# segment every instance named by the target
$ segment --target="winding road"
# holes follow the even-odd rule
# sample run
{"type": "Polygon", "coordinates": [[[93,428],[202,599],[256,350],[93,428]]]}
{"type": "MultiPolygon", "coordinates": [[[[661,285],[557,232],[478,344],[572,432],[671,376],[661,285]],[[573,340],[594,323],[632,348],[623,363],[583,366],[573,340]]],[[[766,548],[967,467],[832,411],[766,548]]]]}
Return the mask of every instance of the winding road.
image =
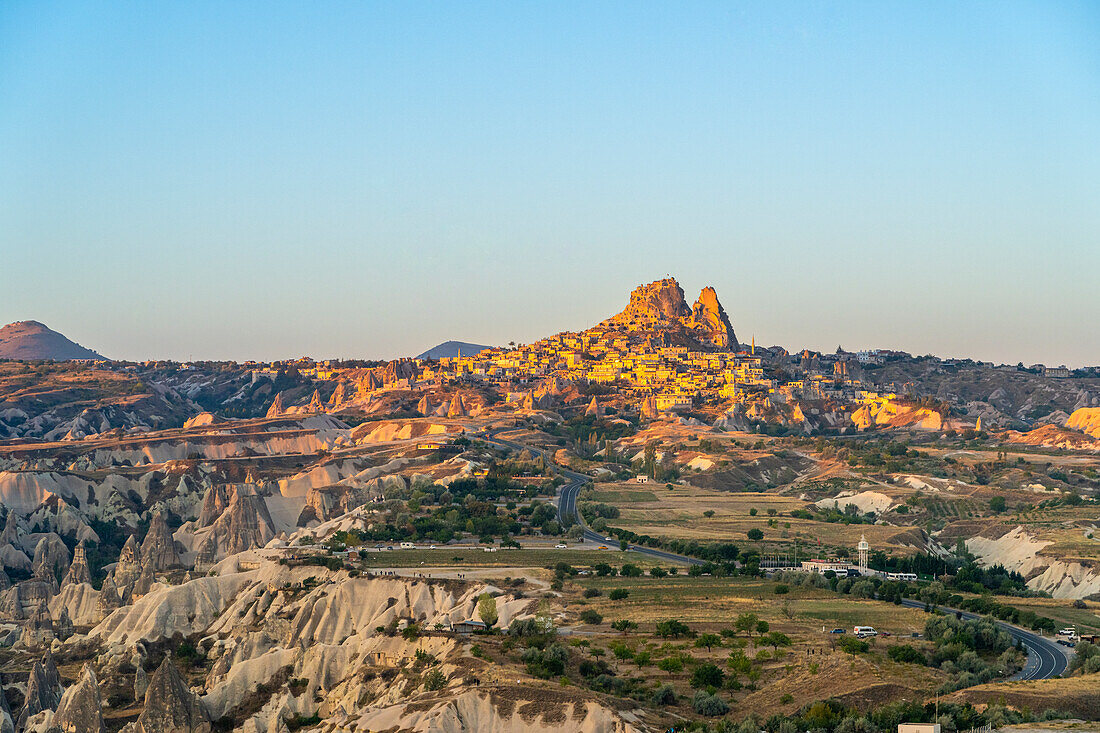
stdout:
{"type": "MultiPolygon", "coordinates": [[[[484,436],[487,441],[518,451],[525,449],[539,454],[546,460],[548,466],[568,479],[568,483],[559,488],[558,496],[558,517],[563,526],[576,522],[582,527],[584,540],[603,544],[618,543],[615,539],[605,537],[588,527],[577,506],[578,495],[583,486],[590,481],[589,477],[554,464],[546,451],[528,445],[498,437],[506,428],[486,432],[484,436]]],[[[1068,669],[1069,654],[1064,648],[1053,641],[1027,630],[995,619],[997,625],[1012,636],[1015,641],[1022,642],[1027,650],[1028,658],[1024,668],[1010,679],[1014,680],[1041,680],[1060,676],[1068,669]]],[[[655,558],[694,565],[705,564],[702,560],[647,547],[630,544],[627,549],[655,558]]],[[[979,614],[950,608],[939,607],[942,611],[954,613],[964,619],[976,620],[982,618],[979,614]]],[[[903,598],[902,605],[923,610],[925,603],[903,598]]]]}
{"type": "MultiPolygon", "coordinates": [[[[547,462],[548,466],[567,479],[568,483],[560,487],[557,496],[558,521],[564,526],[575,523],[581,526],[584,540],[610,546],[619,546],[619,540],[607,537],[596,532],[587,525],[577,506],[578,495],[583,486],[592,479],[588,476],[575,472],[553,463],[552,459],[545,450],[518,442],[500,438],[499,434],[507,429],[490,430],[483,435],[486,440],[516,451],[525,450],[541,455],[547,462]]],[[[628,550],[658,559],[692,565],[701,565],[705,562],[698,559],[643,546],[628,544],[628,550]]]]}
{"type": "MultiPolygon", "coordinates": [[[[1022,642],[1028,653],[1028,660],[1023,669],[1010,679],[1014,680],[1042,680],[1060,676],[1068,669],[1069,656],[1062,646],[1047,638],[1013,625],[1000,621],[995,621],[998,627],[1010,634],[1014,641],[1022,642]]],[[[975,613],[942,607],[938,607],[941,611],[953,613],[964,619],[977,620],[983,617],[975,613]]],[[[921,609],[925,608],[925,603],[909,599],[903,599],[901,604],[907,607],[921,609]]]]}

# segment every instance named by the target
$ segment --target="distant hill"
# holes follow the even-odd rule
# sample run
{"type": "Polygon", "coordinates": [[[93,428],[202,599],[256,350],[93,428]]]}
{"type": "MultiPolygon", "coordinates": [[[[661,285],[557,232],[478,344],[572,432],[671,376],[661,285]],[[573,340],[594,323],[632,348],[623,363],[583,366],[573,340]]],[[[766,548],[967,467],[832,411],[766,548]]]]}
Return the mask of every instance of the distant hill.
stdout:
{"type": "Polygon", "coordinates": [[[36,321],[21,321],[9,324],[0,329],[0,358],[31,360],[39,359],[60,361],[79,359],[92,359],[103,360],[105,357],[70,340],[61,334],[36,321]]]}
{"type": "Polygon", "coordinates": [[[414,358],[421,359],[437,359],[447,357],[472,356],[486,349],[492,347],[487,346],[457,341],[446,341],[420,354],[414,358]]]}

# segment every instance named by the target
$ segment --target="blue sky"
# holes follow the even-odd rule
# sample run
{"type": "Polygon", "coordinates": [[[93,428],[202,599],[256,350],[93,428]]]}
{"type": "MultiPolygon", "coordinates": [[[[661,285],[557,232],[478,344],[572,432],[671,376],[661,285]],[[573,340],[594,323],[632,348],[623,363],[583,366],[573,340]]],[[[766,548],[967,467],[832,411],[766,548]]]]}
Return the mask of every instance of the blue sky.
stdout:
{"type": "Polygon", "coordinates": [[[715,285],[741,339],[791,348],[880,347],[1014,362],[1100,364],[1100,3],[274,3],[11,2],[0,9],[0,322],[34,318],[109,356],[123,358],[386,357],[413,354],[448,338],[484,343],[522,342],[595,323],[621,308],[634,285],[673,273],[693,300],[703,285],[715,285]]]}

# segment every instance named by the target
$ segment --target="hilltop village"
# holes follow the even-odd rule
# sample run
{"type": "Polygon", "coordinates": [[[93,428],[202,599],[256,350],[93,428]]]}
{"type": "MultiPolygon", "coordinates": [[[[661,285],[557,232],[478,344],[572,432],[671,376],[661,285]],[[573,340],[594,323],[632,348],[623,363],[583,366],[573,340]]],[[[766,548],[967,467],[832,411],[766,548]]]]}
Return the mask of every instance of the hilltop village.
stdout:
{"type": "MultiPolygon", "coordinates": [[[[531,410],[551,404],[545,398],[561,392],[565,384],[584,385],[584,392],[611,400],[650,419],[660,413],[729,413],[745,422],[756,420],[809,425],[803,405],[814,415],[826,416],[828,427],[867,427],[869,417],[855,415],[864,406],[871,415],[900,400],[896,383],[868,389],[856,375],[862,365],[878,365],[890,358],[909,358],[909,354],[883,351],[825,354],[805,351],[793,358],[782,348],[757,349],[754,343],[740,344],[714,289],[706,287],[690,308],[676,279],[666,278],[634,289],[624,312],[582,332],[564,332],[526,345],[488,348],[473,356],[399,360],[375,368],[341,367],[331,362],[316,363],[309,359],[265,365],[253,371],[253,379],[275,379],[288,368],[317,382],[337,384],[326,402],[317,392],[304,406],[311,411],[338,411],[358,395],[378,391],[422,390],[462,384],[491,387],[519,407],[531,410]]],[[[976,419],[957,421],[959,427],[975,427],[976,419]]],[[[290,407],[280,400],[271,417],[290,407]]],[[[917,420],[927,420],[933,411],[923,411],[917,420]]]]}

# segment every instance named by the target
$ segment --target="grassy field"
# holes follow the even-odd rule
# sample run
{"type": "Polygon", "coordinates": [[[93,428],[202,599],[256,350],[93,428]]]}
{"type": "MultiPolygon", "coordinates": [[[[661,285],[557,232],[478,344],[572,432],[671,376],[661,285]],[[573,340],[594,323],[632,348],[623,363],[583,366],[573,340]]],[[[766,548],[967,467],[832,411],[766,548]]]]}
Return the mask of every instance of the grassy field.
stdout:
{"type": "Polygon", "coordinates": [[[831,640],[821,635],[821,626],[849,628],[858,624],[898,634],[906,634],[923,629],[926,614],[922,611],[876,601],[856,599],[820,589],[794,587],[781,596],[775,593],[776,582],[756,578],[720,578],[677,575],[664,578],[597,577],[576,579],[584,588],[598,588],[604,595],[588,600],[589,604],[609,618],[628,618],[641,624],[671,618],[706,627],[727,628],[740,613],[754,613],[780,630],[788,630],[815,645],[825,645],[831,640]],[[607,597],[610,589],[623,588],[629,592],[628,598],[614,602],[607,597]]]}
{"type": "Polygon", "coordinates": [[[808,508],[810,503],[797,498],[776,493],[735,493],[710,490],[687,485],[676,485],[673,490],[636,488],[630,484],[600,485],[593,500],[616,505],[621,516],[608,522],[613,526],[656,537],[692,539],[704,541],[729,541],[748,546],[747,532],[754,528],[763,531],[765,546],[800,544],[806,550],[820,545],[826,548],[854,547],[864,533],[873,547],[901,554],[913,552],[916,539],[912,527],[901,526],[831,523],[790,517],[790,511],[808,508]]]}

